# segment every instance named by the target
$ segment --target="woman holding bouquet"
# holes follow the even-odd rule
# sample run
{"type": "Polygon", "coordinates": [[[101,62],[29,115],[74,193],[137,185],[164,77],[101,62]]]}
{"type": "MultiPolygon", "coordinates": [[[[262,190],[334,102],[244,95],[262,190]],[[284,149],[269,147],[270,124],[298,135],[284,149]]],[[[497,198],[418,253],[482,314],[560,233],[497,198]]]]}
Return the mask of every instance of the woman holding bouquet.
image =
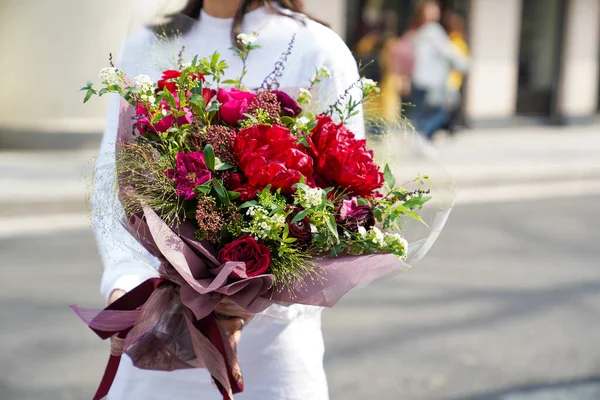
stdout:
{"type": "MultiPolygon", "coordinates": [[[[258,88],[288,46],[291,38],[295,34],[295,43],[279,82],[282,89],[308,87],[316,72],[323,75],[317,102],[323,111],[359,79],[354,59],[343,41],[330,29],[302,13],[300,0],[189,0],[182,14],[197,21],[182,32],[186,41],[186,53],[206,58],[217,50],[229,65],[231,74],[236,76],[247,70],[243,83],[250,88],[258,88]],[[231,52],[232,42],[241,32],[256,32],[260,49],[250,54],[245,64],[231,52]]],[[[241,399],[282,400],[328,400],[327,384],[323,366],[324,345],[321,330],[321,313],[319,308],[295,305],[288,308],[271,308],[267,313],[254,316],[251,321],[239,310],[221,307],[216,310],[224,315],[223,326],[239,342],[238,351],[240,365],[244,375],[245,391],[235,397],[241,399]]],[[[132,399],[220,399],[220,394],[214,389],[208,371],[195,369],[169,372],[150,371],[135,368],[128,357],[123,357],[118,374],[108,396],[109,400],[132,399]]],[[[111,230],[97,229],[96,234],[105,269],[102,281],[102,292],[111,303],[146,279],[156,276],[157,261],[119,224],[112,224],[111,230]]],[[[136,70],[136,66],[148,56],[142,50],[153,38],[152,28],[148,28],[141,33],[131,37],[124,49],[119,67],[133,76],[149,71],[136,70]]],[[[98,165],[114,163],[114,145],[117,133],[119,99],[115,95],[104,136],[98,165]]],[[[363,136],[362,113],[346,121],[349,127],[358,137],[363,136]]],[[[96,198],[93,205],[102,212],[103,202],[96,198]]],[[[159,79],[160,70],[156,70],[155,79],[159,79]]]]}

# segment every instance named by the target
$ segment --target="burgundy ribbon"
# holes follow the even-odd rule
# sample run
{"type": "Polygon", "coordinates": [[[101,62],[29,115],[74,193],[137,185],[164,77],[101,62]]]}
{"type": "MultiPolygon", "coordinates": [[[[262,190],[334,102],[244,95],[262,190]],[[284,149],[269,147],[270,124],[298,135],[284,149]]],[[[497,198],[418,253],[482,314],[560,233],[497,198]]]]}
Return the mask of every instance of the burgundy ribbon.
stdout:
{"type": "MultiPolygon", "coordinates": [[[[223,357],[227,371],[227,375],[232,393],[239,393],[243,391],[243,381],[235,378],[224,340],[213,312],[209,316],[193,322],[193,326],[213,344],[217,350],[223,357]]],[[[118,299],[102,311],[133,311],[141,308],[158,288],[161,283],[169,281],[162,278],[152,278],[143,282],[135,288],[118,299]]],[[[121,359],[122,351],[117,354],[111,353],[105,371],[93,400],[100,400],[107,396],[116,376],[121,359]]],[[[115,337],[119,340],[125,340],[130,331],[134,328],[135,323],[119,331],[110,331],[94,328],[95,319],[101,317],[101,311],[96,318],[89,323],[90,328],[103,340],[115,337]]],[[[223,400],[233,400],[225,386],[212,375],[212,378],[223,397],[223,400]]]]}

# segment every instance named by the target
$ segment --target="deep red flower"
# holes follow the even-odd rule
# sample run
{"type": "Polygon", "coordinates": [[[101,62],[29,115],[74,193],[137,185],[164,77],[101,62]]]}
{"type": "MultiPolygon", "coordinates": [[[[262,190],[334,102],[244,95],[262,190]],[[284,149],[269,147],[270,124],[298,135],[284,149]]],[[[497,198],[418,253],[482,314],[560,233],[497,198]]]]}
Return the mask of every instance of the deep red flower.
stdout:
{"type": "Polygon", "coordinates": [[[296,100],[294,99],[285,92],[276,90],[272,92],[277,96],[277,99],[281,106],[281,109],[285,115],[293,117],[299,116],[302,111],[302,109],[296,100]]]}
{"type": "Polygon", "coordinates": [[[295,245],[302,250],[306,250],[310,245],[312,241],[312,234],[310,222],[308,217],[304,217],[304,218],[294,223],[291,222],[300,210],[296,210],[287,217],[286,222],[288,226],[289,230],[289,237],[296,239],[295,245]]]}
{"type": "Polygon", "coordinates": [[[308,185],[314,185],[313,176],[313,159],[297,145],[296,140],[287,129],[278,126],[258,125],[239,131],[234,144],[234,154],[238,166],[247,178],[247,183],[241,188],[248,189],[261,190],[268,185],[272,185],[272,189],[281,189],[283,194],[290,194],[294,191],[292,186],[299,182],[303,176],[308,185]]]}
{"type": "Polygon", "coordinates": [[[217,99],[221,104],[219,112],[222,120],[229,125],[236,126],[238,125],[238,121],[247,118],[243,115],[247,112],[249,106],[256,96],[254,93],[238,90],[233,88],[229,90],[221,89],[220,88],[217,94],[217,99]]]}
{"type": "Polygon", "coordinates": [[[357,196],[364,197],[372,197],[377,189],[381,188],[384,182],[383,174],[373,160],[373,152],[366,149],[366,141],[356,139],[353,133],[343,124],[335,124],[330,117],[322,116],[317,118],[318,123],[308,138],[315,164],[315,180],[320,187],[337,187],[344,189],[357,196]]]}
{"type": "Polygon", "coordinates": [[[219,260],[223,263],[228,262],[245,262],[245,269],[236,269],[232,271],[232,275],[237,278],[250,278],[265,273],[269,267],[271,258],[269,249],[266,245],[259,243],[252,237],[245,235],[226,245],[221,249],[218,255],[219,260]]]}
{"type": "Polygon", "coordinates": [[[175,181],[177,195],[184,197],[186,201],[195,198],[196,194],[194,188],[207,182],[211,179],[211,173],[208,169],[205,163],[203,154],[198,152],[185,153],[181,152],[176,155],[176,168],[167,171],[167,176],[175,181]]]}
{"type": "MultiPolygon", "coordinates": [[[[156,133],[165,132],[170,128],[174,126],[176,121],[174,116],[170,114],[162,118],[154,124],[151,124],[152,117],[155,113],[151,112],[149,108],[140,102],[136,110],[136,115],[139,117],[136,123],[139,133],[143,135],[149,132],[156,133]]],[[[182,110],[186,113],[184,115],[177,118],[177,125],[191,124],[193,116],[191,110],[185,106],[182,110]]],[[[171,109],[164,99],[161,103],[162,108],[172,113],[171,109]]],[[[179,101],[176,97],[176,103],[178,109],[179,107],[179,101]]]]}
{"type": "MultiPolygon", "coordinates": [[[[182,75],[182,71],[172,70],[164,71],[161,79],[157,82],[158,90],[161,91],[166,87],[170,92],[175,93],[177,90],[177,79],[182,75]]],[[[204,75],[200,73],[196,74],[192,74],[190,75],[193,80],[200,80],[204,83],[204,75]]]]}

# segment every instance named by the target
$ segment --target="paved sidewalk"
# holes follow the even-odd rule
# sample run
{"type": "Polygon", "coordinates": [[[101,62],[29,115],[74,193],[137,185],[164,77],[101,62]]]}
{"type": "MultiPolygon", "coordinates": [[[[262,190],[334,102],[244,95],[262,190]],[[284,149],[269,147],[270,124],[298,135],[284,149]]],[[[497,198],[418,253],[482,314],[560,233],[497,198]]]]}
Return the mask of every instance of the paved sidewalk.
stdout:
{"type": "MultiPolygon", "coordinates": [[[[452,138],[442,136],[434,143],[435,163],[419,151],[413,152],[410,160],[405,160],[403,165],[419,173],[429,172],[441,165],[463,189],[480,186],[496,186],[500,184],[514,184],[545,181],[584,181],[600,178],[600,125],[572,127],[527,127],[508,129],[465,131],[452,138]]],[[[0,215],[23,211],[32,212],[26,205],[36,203],[64,205],[64,211],[78,211],[85,208],[85,194],[89,193],[95,154],[92,150],[79,151],[25,152],[0,152],[0,215]]],[[[412,176],[413,172],[406,170],[406,176],[412,176]]]]}

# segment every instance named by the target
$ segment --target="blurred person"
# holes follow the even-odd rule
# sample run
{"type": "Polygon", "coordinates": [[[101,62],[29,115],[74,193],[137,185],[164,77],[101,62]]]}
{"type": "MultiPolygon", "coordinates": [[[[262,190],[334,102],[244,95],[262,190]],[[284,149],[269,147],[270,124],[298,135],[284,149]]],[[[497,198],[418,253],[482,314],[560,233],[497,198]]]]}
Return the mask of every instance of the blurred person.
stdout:
{"type": "Polygon", "coordinates": [[[367,104],[365,111],[367,117],[369,133],[380,134],[385,128],[385,124],[395,122],[399,114],[400,104],[400,93],[402,86],[402,77],[396,71],[395,64],[397,63],[395,49],[397,25],[397,14],[392,11],[385,11],[380,20],[371,31],[360,40],[356,46],[355,54],[361,66],[360,73],[366,77],[379,82],[380,94],[367,104]]]}
{"type": "Polygon", "coordinates": [[[433,135],[448,122],[450,115],[447,106],[449,98],[448,79],[450,73],[454,68],[465,73],[468,66],[468,60],[452,43],[440,23],[441,11],[439,3],[435,0],[421,0],[416,4],[412,21],[409,30],[413,32],[413,42],[415,58],[415,63],[412,78],[412,93],[411,100],[414,106],[410,113],[411,121],[419,133],[428,139],[432,139],[433,135]]]}
{"type": "MultiPolygon", "coordinates": [[[[289,44],[292,34],[296,34],[295,45],[284,73],[279,80],[282,88],[307,87],[317,68],[326,67],[332,76],[324,82],[318,102],[324,105],[332,104],[342,93],[359,79],[355,61],[350,51],[340,37],[327,27],[304,14],[299,1],[289,0],[189,0],[181,13],[197,21],[188,31],[181,32],[188,41],[187,53],[205,58],[217,50],[229,65],[232,76],[241,73],[242,63],[229,50],[240,32],[258,32],[261,49],[247,60],[246,84],[250,87],[260,87],[263,79],[273,68],[289,44]]],[[[245,382],[245,391],[235,399],[286,400],[328,400],[328,389],[323,364],[324,346],[321,328],[321,308],[293,305],[289,307],[272,306],[268,315],[257,314],[250,322],[242,310],[216,310],[229,318],[221,321],[223,328],[239,341],[238,355],[245,382]],[[245,324],[244,334],[239,335],[245,324]]],[[[120,368],[109,394],[108,400],[221,399],[220,393],[214,388],[208,371],[195,369],[169,372],[143,370],[134,367],[128,356],[121,358],[120,368]]],[[[107,230],[97,225],[95,231],[104,267],[101,291],[111,303],[145,280],[158,275],[154,268],[159,264],[120,224],[116,223],[107,230]]],[[[142,33],[131,36],[122,53],[128,55],[129,65],[125,59],[118,66],[132,76],[142,73],[149,74],[155,80],[159,78],[160,71],[140,71],[138,64],[144,64],[145,51],[154,38],[152,28],[146,28],[142,33]]],[[[114,146],[118,127],[119,99],[115,96],[112,102],[99,156],[98,166],[115,164],[114,146]]],[[[362,111],[347,122],[349,127],[359,138],[364,136],[362,111]]],[[[92,199],[94,207],[102,212],[102,192],[106,187],[96,187],[99,198],[92,199]]],[[[167,27],[167,32],[175,30],[167,27]]]]}
{"type": "MultiPolygon", "coordinates": [[[[448,87],[449,95],[447,106],[450,114],[447,122],[443,128],[447,130],[451,135],[455,133],[459,117],[462,97],[461,90],[463,86],[465,73],[457,69],[455,69],[450,72],[447,83],[448,87]]],[[[443,13],[442,24],[447,33],[449,38],[452,43],[464,57],[470,57],[470,52],[469,47],[465,38],[465,20],[461,15],[451,10],[447,10],[443,13]]]]}

